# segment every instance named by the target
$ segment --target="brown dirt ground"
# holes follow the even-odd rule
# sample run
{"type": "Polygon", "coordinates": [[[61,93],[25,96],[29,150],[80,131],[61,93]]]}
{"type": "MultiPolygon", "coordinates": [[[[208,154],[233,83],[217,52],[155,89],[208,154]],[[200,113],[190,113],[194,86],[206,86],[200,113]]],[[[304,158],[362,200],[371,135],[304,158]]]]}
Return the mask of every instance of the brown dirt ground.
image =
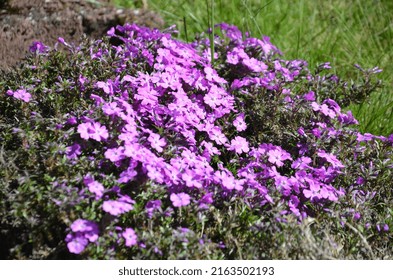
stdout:
{"type": "Polygon", "coordinates": [[[27,52],[30,45],[35,41],[40,41],[49,46],[53,46],[59,37],[63,37],[66,42],[78,42],[83,34],[93,39],[98,39],[103,36],[110,27],[127,22],[133,22],[142,25],[154,28],[162,28],[164,24],[163,20],[156,14],[146,9],[134,10],[116,8],[110,5],[109,0],[92,1],[60,0],[0,0],[0,70],[6,70],[18,64],[27,52]]]}

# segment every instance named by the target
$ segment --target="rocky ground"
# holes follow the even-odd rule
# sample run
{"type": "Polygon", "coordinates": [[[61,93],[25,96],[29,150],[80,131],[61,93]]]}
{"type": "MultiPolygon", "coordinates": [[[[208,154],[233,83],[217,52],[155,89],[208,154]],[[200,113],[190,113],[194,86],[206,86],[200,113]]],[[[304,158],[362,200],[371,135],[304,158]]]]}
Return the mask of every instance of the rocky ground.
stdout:
{"type": "Polygon", "coordinates": [[[62,37],[68,42],[78,42],[83,33],[94,39],[100,38],[110,27],[127,22],[134,22],[141,25],[152,27],[161,28],[164,24],[163,20],[156,14],[146,9],[135,10],[123,9],[119,9],[111,5],[109,0],[94,1],[58,0],[0,0],[0,70],[6,70],[13,66],[17,66],[28,50],[29,46],[35,41],[40,41],[47,45],[51,46],[56,42],[58,37],[62,37]]]}

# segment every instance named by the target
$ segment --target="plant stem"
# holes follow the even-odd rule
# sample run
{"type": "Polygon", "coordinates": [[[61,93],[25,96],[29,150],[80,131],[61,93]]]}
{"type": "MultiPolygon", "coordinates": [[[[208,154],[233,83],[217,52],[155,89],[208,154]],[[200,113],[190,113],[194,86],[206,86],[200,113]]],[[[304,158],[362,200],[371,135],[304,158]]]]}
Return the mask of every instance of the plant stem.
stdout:
{"type": "Polygon", "coordinates": [[[211,59],[211,65],[214,66],[214,0],[210,0],[210,30],[211,28],[210,36],[210,41],[211,59]]]}

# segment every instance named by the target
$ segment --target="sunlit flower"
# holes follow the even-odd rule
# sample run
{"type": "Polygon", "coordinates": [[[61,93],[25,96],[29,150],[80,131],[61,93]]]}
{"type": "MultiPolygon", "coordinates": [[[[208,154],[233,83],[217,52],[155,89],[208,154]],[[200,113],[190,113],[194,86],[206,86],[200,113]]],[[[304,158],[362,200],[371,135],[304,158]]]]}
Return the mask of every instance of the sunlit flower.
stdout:
{"type": "Polygon", "coordinates": [[[171,200],[174,207],[178,207],[187,206],[189,203],[190,205],[190,197],[188,194],[181,192],[183,193],[176,193],[178,194],[172,193],[170,196],[170,200],[171,200]]]}

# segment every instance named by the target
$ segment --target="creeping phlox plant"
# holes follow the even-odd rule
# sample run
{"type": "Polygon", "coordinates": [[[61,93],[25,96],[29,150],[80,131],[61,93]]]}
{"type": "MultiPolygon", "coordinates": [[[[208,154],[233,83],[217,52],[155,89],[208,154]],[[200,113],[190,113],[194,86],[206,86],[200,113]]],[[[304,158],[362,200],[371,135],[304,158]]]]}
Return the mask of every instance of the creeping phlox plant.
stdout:
{"type": "Polygon", "coordinates": [[[393,257],[391,245],[392,209],[392,157],[393,135],[386,137],[356,131],[357,121],[350,112],[343,112],[341,106],[363,101],[378,86],[373,77],[380,69],[361,70],[363,79],[358,83],[349,83],[329,73],[330,65],[326,62],[310,72],[305,61],[298,60],[286,61],[267,37],[259,39],[242,34],[235,26],[220,24],[215,27],[223,33],[215,38],[214,64],[212,64],[209,38],[203,34],[190,44],[172,38],[173,27],[163,32],[129,24],[110,29],[105,39],[74,46],[61,38],[53,50],[37,41],[30,49],[32,54],[17,71],[2,75],[7,78],[0,84],[1,130],[1,211],[2,239],[8,240],[8,257],[53,258],[161,258],[374,258],[393,257]]]}

